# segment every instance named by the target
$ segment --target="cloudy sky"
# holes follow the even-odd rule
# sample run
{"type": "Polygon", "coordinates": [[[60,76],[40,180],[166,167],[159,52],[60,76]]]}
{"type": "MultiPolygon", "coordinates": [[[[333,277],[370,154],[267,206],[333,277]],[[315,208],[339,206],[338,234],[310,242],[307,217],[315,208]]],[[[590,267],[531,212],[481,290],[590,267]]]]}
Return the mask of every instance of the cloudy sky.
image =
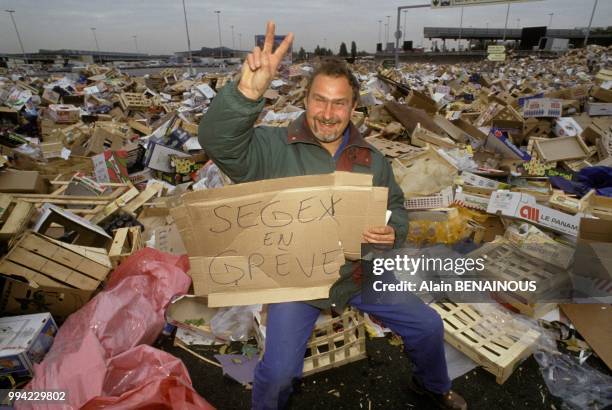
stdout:
{"type": "MultiPolygon", "coordinates": [[[[14,15],[27,53],[42,49],[57,49],[61,48],[95,50],[95,44],[91,27],[95,27],[101,50],[135,52],[136,46],[133,36],[137,36],[139,52],[164,54],[187,49],[182,4],[181,0],[103,0],[0,0],[0,53],[15,53],[20,51],[14,28],[6,9],[15,9],[14,15]]],[[[384,0],[337,0],[333,1],[313,0],[185,0],[187,10],[192,49],[198,49],[203,46],[214,47],[219,45],[216,10],[220,10],[222,44],[232,48],[232,24],[234,28],[234,48],[252,49],[254,35],[264,32],[266,20],[273,19],[277,24],[277,35],[292,31],[296,34],[294,48],[303,46],[309,52],[317,45],[326,46],[337,52],[341,42],[356,41],[359,50],[374,51],[379,33],[378,20],[382,20],[382,36],[384,41],[386,16],[391,16],[390,42],[394,30],[398,6],[427,3],[427,0],[388,1],[384,0]]],[[[550,13],[554,13],[552,28],[570,28],[587,26],[595,0],[542,0],[529,2],[515,3],[510,6],[509,27],[548,25],[550,13]]],[[[414,41],[415,46],[423,42],[423,26],[459,26],[461,8],[438,10],[423,8],[408,11],[406,15],[406,39],[414,41]]],[[[506,13],[505,4],[464,8],[463,27],[503,27],[506,13]]],[[[612,26],[612,0],[600,0],[593,21],[593,26],[612,26]]],[[[405,17],[402,13],[401,23],[403,27],[405,17]]]]}

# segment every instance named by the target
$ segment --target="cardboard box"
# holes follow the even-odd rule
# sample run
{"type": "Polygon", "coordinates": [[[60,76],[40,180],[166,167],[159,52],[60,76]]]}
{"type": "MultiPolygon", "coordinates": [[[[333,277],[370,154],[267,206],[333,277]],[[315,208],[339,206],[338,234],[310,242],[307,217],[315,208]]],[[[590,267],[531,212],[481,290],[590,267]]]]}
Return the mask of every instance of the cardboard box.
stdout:
{"type": "Polygon", "coordinates": [[[504,158],[517,159],[525,161],[528,161],[532,158],[529,154],[514,145],[510,139],[507,132],[493,127],[486,140],[485,148],[500,153],[504,158]]]}
{"type": "Polygon", "coordinates": [[[128,152],[123,150],[115,151],[108,150],[92,157],[95,178],[98,183],[125,183],[130,181],[127,169],[127,162],[128,152]]]}
{"type": "Polygon", "coordinates": [[[502,215],[520,219],[537,224],[556,231],[574,236],[578,236],[578,228],[580,219],[580,215],[570,215],[538,204],[534,196],[523,193],[499,190],[492,193],[487,210],[488,213],[502,215]]]}
{"type": "Polygon", "coordinates": [[[171,163],[171,156],[182,157],[189,157],[190,155],[182,151],[174,149],[158,143],[150,142],[147,148],[147,152],[144,161],[145,166],[154,170],[169,173],[174,173],[175,169],[171,163]]]}
{"type": "Polygon", "coordinates": [[[579,227],[575,256],[574,273],[578,275],[594,279],[604,279],[612,282],[612,221],[608,220],[585,218],[580,218],[579,227]]]}
{"type": "Polygon", "coordinates": [[[558,137],[565,137],[570,136],[570,137],[582,135],[581,134],[583,131],[582,127],[571,117],[562,117],[555,120],[555,125],[553,129],[554,134],[558,137]]]}
{"type": "Polygon", "coordinates": [[[77,123],[80,119],[80,109],[73,105],[63,104],[65,105],[54,104],[50,104],[49,107],[49,114],[53,121],[57,123],[77,123]]]}
{"type": "Polygon", "coordinates": [[[560,307],[570,320],[577,330],[584,338],[589,345],[605,363],[609,369],[612,369],[612,343],[610,343],[610,336],[612,333],[612,307],[608,304],[564,304],[560,307]]]}
{"type": "Polygon", "coordinates": [[[537,99],[531,99],[526,101],[524,107],[523,116],[524,118],[539,117],[561,117],[562,111],[562,104],[560,100],[554,99],[542,98],[537,99]]]}
{"type": "Polygon", "coordinates": [[[0,375],[25,376],[33,376],[34,364],[41,362],[51,346],[58,329],[50,313],[35,314],[0,318],[0,329],[2,329],[2,338],[0,338],[0,375]]]}
{"type": "MultiPolygon", "coordinates": [[[[215,335],[212,332],[210,325],[211,321],[218,309],[208,307],[207,298],[193,295],[182,295],[172,301],[167,307],[165,317],[167,322],[177,327],[192,331],[208,338],[214,339],[215,335]]],[[[225,337],[219,335],[221,339],[230,340],[230,333],[225,337]]]]}
{"type": "Polygon", "coordinates": [[[104,248],[113,240],[101,227],[71,212],[50,203],[45,203],[41,208],[41,213],[32,230],[40,233],[44,235],[52,224],[57,224],[64,228],[64,232],[75,231],[77,234],[73,243],[84,246],[92,246],[104,248]]]}
{"type": "Polygon", "coordinates": [[[573,259],[574,251],[572,247],[560,243],[554,240],[536,227],[529,224],[520,224],[516,223],[507,228],[504,237],[526,254],[565,269],[569,267],[573,259]]]}
{"type": "Polygon", "coordinates": [[[75,312],[88,302],[94,294],[94,291],[73,288],[62,286],[44,286],[37,284],[31,284],[25,279],[18,277],[11,277],[0,274],[0,311],[7,315],[21,315],[25,314],[49,312],[60,323],[66,320],[68,316],[75,312]]]}
{"type": "Polygon", "coordinates": [[[594,87],[591,91],[591,96],[600,101],[607,103],[612,103],[612,90],[607,89],[600,87],[594,87]]]}
{"type": "Polygon", "coordinates": [[[608,116],[612,115],[612,103],[601,103],[587,102],[585,105],[585,111],[591,116],[608,116]]]}
{"type": "Polygon", "coordinates": [[[25,193],[46,194],[48,191],[48,186],[46,181],[40,175],[38,171],[29,171],[10,169],[0,171],[0,192],[11,193],[25,193]]]}
{"type": "Polygon", "coordinates": [[[111,264],[105,249],[74,245],[58,241],[46,236],[34,233],[30,233],[23,236],[0,262],[0,273],[15,278],[26,280],[32,286],[67,287],[91,291],[95,291],[106,278],[111,269],[111,264]]]}

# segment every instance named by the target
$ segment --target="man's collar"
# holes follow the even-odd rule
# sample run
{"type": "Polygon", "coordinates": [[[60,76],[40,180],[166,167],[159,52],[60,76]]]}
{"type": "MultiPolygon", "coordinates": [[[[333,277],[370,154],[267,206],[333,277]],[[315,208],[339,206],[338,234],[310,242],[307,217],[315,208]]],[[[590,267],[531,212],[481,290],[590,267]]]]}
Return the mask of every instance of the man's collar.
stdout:
{"type": "MultiPolygon", "coordinates": [[[[300,143],[310,143],[312,144],[321,145],[319,141],[312,133],[306,121],[306,112],[301,115],[288,126],[287,144],[300,143]]],[[[348,126],[349,136],[347,147],[356,146],[371,149],[371,146],[365,142],[358,129],[350,121],[348,126]]]]}

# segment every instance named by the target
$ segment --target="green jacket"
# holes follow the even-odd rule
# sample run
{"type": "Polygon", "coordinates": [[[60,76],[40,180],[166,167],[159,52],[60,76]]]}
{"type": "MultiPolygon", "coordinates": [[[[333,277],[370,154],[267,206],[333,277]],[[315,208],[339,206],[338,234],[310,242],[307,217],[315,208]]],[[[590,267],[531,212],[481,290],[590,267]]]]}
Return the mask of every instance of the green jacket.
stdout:
{"type": "MultiPolygon", "coordinates": [[[[238,91],[236,83],[230,83],[221,89],[214,99],[199,125],[199,140],[207,155],[236,183],[283,177],[332,173],[337,170],[373,174],[373,185],[389,187],[388,208],[392,213],[389,223],[395,229],[396,247],[404,243],[407,235],[407,216],[403,206],[404,195],[394,178],[391,166],[380,152],[365,141],[355,126],[351,122],[348,144],[336,161],[311,133],[303,115],[286,127],[253,127],[264,106],[264,99],[251,100],[238,91]]],[[[313,301],[309,303],[321,308],[333,306],[341,310],[351,297],[359,292],[360,263],[347,263],[340,270],[341,277],[330,289],[330,299],[313,301]]]]}

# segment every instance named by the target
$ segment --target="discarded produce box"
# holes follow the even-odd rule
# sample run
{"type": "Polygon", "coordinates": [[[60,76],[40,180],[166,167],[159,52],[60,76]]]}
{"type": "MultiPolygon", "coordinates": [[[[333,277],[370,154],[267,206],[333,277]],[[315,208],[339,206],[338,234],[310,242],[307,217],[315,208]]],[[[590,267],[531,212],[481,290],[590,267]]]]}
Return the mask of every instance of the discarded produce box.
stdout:
{"type": "Polygon", "coordinates": [[[93,293],[106,278],[112,267],[105,249],[68,244],[36,233],[28,233],[22,237],[0,262],[0,273],[11,277],[22,278],[28,281],[33,286],[63,287],[87,290],[93,293]]]}
{"type": "Polygon", "coordinates": [[[72,105],[66,105],[51,104],[49,107],[49,114],[55,123],[60,123],[69,124],[78,122],[80,119],[80,109],[72,105]]]}
{"type": "Polygon", "coordinates": [[[59,322],[63,322],[71,314],[75,312],[88,302],[92,296],[93,292],[89,290],[84,290],[63,286],[44,286],[29,281],[21,276],[7,276],[0,274],[0,311],[7,315],[18,315],[49,312],[59,322]]]}
{"type": "Polygon", "coordinates": [[[124,183],[129,181],[127,166],[127,160],[128,152],[123,150],[115,151],[106,150],[106,151],[92,157],[92,159],[96,181],[100,183],[108,182],[117,183],[124,183]]]}
{"type": "Polygon", "coordinates": [[[533,196],[529,194],[500,190],[492,193],[487,210],[488,213],[495,214],[499,213],[502,215],[526,220],[553,230],[574,236],[577,236],[580,216],[576,215],[570,215],[538,204],[533,196]]]}
{"type": "Polygon", "coordinates": [[[33,376],[34,364],[40,363],[50,349],[58,329],[53,317],[48,313],[35,314],[0,318],[0,329],[2,329],[2,338],[0,338],[0,375],[4,376],[8,375],[17,377],[28,376],[33,376]]]}
{"type": "MultiPolygon", "coordinates": [[[[321,313],[316,323],[312,333],[307,343],[307,349],[305,357],[302,376],[304,377],[366,358],[365,331],[365,322],[362,315],[358,312],[349,308],[337,317],[333,317],[328,313],[321,313]]],[[[254,315],[255,334],[259,347],[263,351],[265,347],[265,334],[266,322],[258,315],[254,315]]]]}
{"type": "Polygon", "coordinates": [[[130,227],[126,228],[120,228],[116,230],[114,238],[108,254],[110,260],[113,268],[114,269],[132,254],[143,248],[143,245],[141,237],[141,231],[140,227],[130,227]]]}
{"type": "Polygon", "coordinates": [[[481,314],[469,304],[461,304],[436,302],[429,305],[441,315],[444,326],[444,340],[465,354],[495,376],[497,384],[503,384],[523,360],[530,356],[539,337],[539,333],[515,321],[498,321],[495,317],[481,314]]]}
{"type": "Polygon", "coordinates": [[[17,199],[13,199],[10,195],[0,194],[0,241],[8,241],[11,239],[16,237],[26,229],[34,212],[34,205],[17,199]]]}
{"type": "Polygon", "coordinates": [[[45,235],[52,224],[60,225],[64,229],[63,233],[68,234],[72,232],[76,233],[71,242],[75,244],[86,246],[106,247],[112,239],[101,227],[67,210],[61,208],[50,203],[45,203],[42,207],[41,212],[32,230],[45,235]]]}
{"type": "Polygon", "coordinates": [[[230,334],[225,335],[213,334],[210,324],[218,309],[208,307],[207,298],[191,295],[182,295],[173,300],[168,306],[165,317],[167,322],[175,326],[192,331],[210,339],[218,338],[226,341],[230,341],[230,334]]]}
{"type": "Polygon", "coordinates": [[[561,110],[562,108],[561,101],[556,99],[538,98],[540,99],[531,99],[526,102],[523,111],[523,118],[540,117],[561,117],[561,110]]]}
{"type": "Polygon", "coordinates": [[[503,238],[499,238],[492,242],[485,244],[468,255],[472,258],[485,258],[485,268],[481,273],[481,278],[512,282],[510,281],[533,283],[536,290],[520,291],[506,291],[492,292],[495,299],[511,306],[521,313],[531,317],[540,317],[556,307],[556,300],[571,298],[571,279],[566,269],[555,266],[541,259],[533,257],[522,250],[528,247],[524,245],[519,248],[503,238]]]}
{"type": "Polygon", "coordinates": [[[16,170],[12,169],[8,169],[4,170],[0,170],[0,192],[11,193],[32,193],[45,194],[48,192],[48,188],[47,184],[37,171],[16,170]]]}

